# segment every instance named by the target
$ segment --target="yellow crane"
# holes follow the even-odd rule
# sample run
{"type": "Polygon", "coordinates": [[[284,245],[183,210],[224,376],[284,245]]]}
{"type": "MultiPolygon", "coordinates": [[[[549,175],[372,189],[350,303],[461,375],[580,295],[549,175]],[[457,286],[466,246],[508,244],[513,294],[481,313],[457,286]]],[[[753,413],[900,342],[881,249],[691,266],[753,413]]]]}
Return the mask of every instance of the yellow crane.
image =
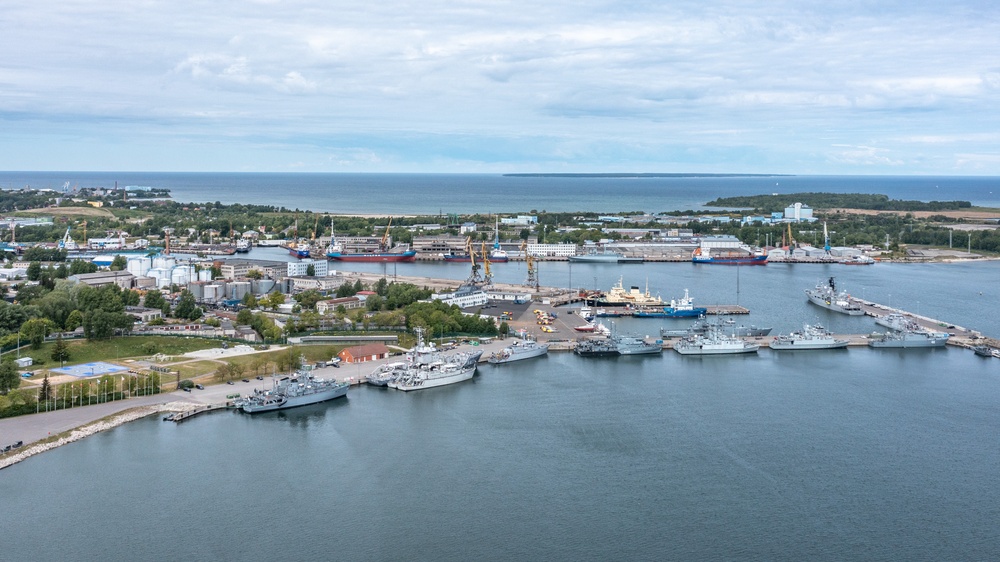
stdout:
{"type": "Polygon", "coordinates": [[[486,250],[485,241],[481,242],[481,254],[484,265],[484,272],[483,277],[486,284],[490,284],[492,281],[492,276],[489,258],[488,254],[486,250]]]}
{"type": "Polygon", "coordinates": [[[389,239],[392,217],[390,216],[385,232],[380,242],[380,251],[388,251],[389,239]]]}
{"type": "Polygon", "coordinates": [[[520,249],[525,257],[527,268],[527,278],[525,284],[538,290],[539,284],[535,267],[534,258],[527,251],[527,241],[521,241],[520,249]]]}

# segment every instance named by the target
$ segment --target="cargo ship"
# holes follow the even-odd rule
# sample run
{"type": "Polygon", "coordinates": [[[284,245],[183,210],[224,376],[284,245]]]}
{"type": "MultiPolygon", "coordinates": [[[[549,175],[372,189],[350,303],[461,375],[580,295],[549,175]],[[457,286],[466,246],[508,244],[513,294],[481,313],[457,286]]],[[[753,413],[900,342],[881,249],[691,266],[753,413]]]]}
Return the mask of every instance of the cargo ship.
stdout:
{"type": "Polygon", "coordinates": [[[362,252],[344,252],[342,245],[337,243],[335,237],[327,248],[326,256],[329,260],[348,262],[415,262],[416,251],[399,246],[390,249],[390,242],[389,233],[391,225],[391,216],[388,225],[377,250],[362,252]]]}

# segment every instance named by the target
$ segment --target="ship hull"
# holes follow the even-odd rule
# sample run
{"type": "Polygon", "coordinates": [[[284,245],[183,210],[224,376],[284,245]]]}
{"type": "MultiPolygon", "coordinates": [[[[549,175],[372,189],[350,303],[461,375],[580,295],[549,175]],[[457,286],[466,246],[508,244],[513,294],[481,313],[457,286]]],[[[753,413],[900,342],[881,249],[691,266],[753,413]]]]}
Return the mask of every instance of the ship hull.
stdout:
{"type": "Polygon", "coordinates": [[[691,259],[693,263],[731,265],[767,265],[767,256],[726,257],[720,256],[712,256],[706,257],[700,256],[696,256],[691,259]]]}
{"type": "Polygon", "coordinates": [[[429,376],[425,378],[421,378],[413,382],[409,382],[397,380],[389,383],[388,386],[397,390],[408,391],[418,390],[431,388],[453,384],[471,379],[476,371],[476,365],[469,367],[465,367],[460,369],[454,373],[443,376],[429,376]]]}
{"type": "Polygon", "coordinates": [[[568,262],[580,263],[603,264],[601,263],[618,264],[643,263],[645,259],[636,257],[597,256],[583,255],[577,256],[568,256],[568,262]]]}
{"type": "Polygon", "coordinates": [[[289,254],[294,257],[301,259],[310,257],[310,251],[306,250],[289,249],[289,254]]]}
{"type": "Polygon", "coordinates": [[[349,253],[331,252],[326,254],[327,258],[334,261],[353,262],[411,262],[415,261],[416,251],[412,250],[400,253],[383,252],[361,253],[349,253]]]}
{"type": "Polygon", "coordinates": [[[773,341],[770,345],[770,349],[777,350],[816,350],[846,348],[850,342],[846,340],[828,340],[820,341],[798,340],[792,340],[790,341],[773,341]]]}
{"type": "Polygon", "coordinates": [[[501,352],[497,355],[491,356],[487,361],[492,364],[502,364],[539,357],[548,354],[548,344],[543,344],[532,347],[513,348],[512,352],[508,354],[501,352]]]}
{"type": "Polygon", "coordinates": [[[668,309],[661,311],[636,311],[632,316],[638,318],[697,318],[707,313],[707,309],[703,308],[675,310],[668,309]]]}
{"type": "Polygon", "coordinates": [[[341,397],[347,395],[348,387],[345,385],[332,388],[328,390],[302,396],[288,397],[284,402],[258,405],[250,404],[244,404],[242,410],[247,413],[260,413],[285,409],[319,403],[341,397]]]}
{"type": "Polygon", "coordinates": [[[683,355],[726,355],[750,353],[756,353],[760,347],[755,345],[749,346],[743,346],[737,347],[725,345],[714,345],[709,344],[702,346],[694,346],[674,347],[675,351],[683,355]]]}
{"type": "Polygon", "coordinates": [[[864,311],[860,307],[856,308],[846,307],[843,305],[833,301],[828,301],[824,298],[820,296],[815,296],[807,293],[807,296],[810,302],[818,306],[836,312],[853,316],[859,316],[864,315],[864,311]]]}
{"type": "Polygon", "coordinates": [[[873,348],[931,348],[944,347],[947,343],[949,337],[939,337],[935,338],[877,340],[868,341],[868,345],[873,348]]]}

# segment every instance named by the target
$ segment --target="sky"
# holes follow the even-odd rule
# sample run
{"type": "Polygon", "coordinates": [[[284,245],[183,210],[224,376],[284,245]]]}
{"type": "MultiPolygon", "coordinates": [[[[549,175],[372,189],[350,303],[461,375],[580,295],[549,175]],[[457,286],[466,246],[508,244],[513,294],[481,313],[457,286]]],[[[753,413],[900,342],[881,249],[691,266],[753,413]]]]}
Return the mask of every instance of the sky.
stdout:
{"type": "Polygon", "coordinates": [[[1000,175],[1000,3],[984,1],[789,1],[779,0],[543,1],[139,0],[3,0],[0,23],[0,170],[505,173],[510,172],[636,172],[942,175],[1000,175]]]}

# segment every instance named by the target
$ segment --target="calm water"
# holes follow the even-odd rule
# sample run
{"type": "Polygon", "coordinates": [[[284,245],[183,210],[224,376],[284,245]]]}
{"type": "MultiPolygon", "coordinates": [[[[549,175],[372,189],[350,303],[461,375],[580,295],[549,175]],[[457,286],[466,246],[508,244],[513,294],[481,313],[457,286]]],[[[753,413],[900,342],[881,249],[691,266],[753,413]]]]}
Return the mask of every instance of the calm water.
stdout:
{"type": "Polygon", "coordinates": [[[722,178],[651,178],[635,179],[510,177],[481,174],[289,174],[82,172],[0,172],[0,188],[44,187],[61,190],[64,185],[86,187],[140,185],[170,188],[175,199],[182,202],[212,202],[275,205],[295,209],[351,214],[370,213],[405,214],[470,213],[508,213],[546,210],[554,212],[591,211],[599,212],[636,211],[653,212],[702,209],[705,202],[724,196],[801,192],[880,193],[895,199],[920,200],[967,200],[978,206],[1000,207],[1000,177],[870,176],[809,176],[722,178]]]}
{"type": "MultiPolygon", "coordinates": [[[[255,417],[223,412],[176,425],[149,418],[52,451],[0,472],[0,524],[10,538],[3,550],[10,559],[88,558],[106,560],[164,559],[439,560],[564,560],[761,559],[986,560],[1000,557],[1000,491],[995,484],[1000,467],[996,428],[1000,426],[1000,362],[957,349],[900,351],[853,349],[827,352],[781,354],[764,351],[752,357],[689,358],[676,355],[598,361],[559,353],[528,363],[482,368],[472,382],[408,394],[383,389],[353,388],[346,400],[255,417]]],[[[817,319],[839,331],[866,332],[876,328],[871,319],[837,315],[807,304],[801,291],[831,271],[846,286],[915,310],[918,297],[922,312],[998,334],[994,312],[1000,303],[1000,268],[995,262],[963,265],[775,266],[740,268],[740,302],[753,309],[747,321],[775,324],[777,332],[817,319]]],[[[704,302],[732,303],[737,269],[685,264],[648,264],[634,267],[590,269],[600,284],[648,275],[650,287],[672,294],[687,285],[704,302]]],[[[543,282],[560,274],[554,264],[543,264],[543,282]]],[[[429,264],[413,264],[415,271],[452,271],[429,264]]]]}

